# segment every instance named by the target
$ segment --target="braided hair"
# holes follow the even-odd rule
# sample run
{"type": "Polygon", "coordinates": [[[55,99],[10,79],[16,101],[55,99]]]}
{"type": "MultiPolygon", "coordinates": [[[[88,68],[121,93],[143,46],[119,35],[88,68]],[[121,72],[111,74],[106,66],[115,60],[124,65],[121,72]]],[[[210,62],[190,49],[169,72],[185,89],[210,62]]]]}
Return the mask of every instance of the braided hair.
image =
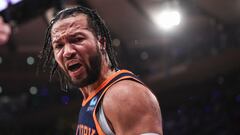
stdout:
{"type": "Polygon", "coordinates": [[[42,50],[40,53],[40,62],[39,67],[43,68],[44,73],[47,69],[50,73],[50,82],[52,79],[56,72],[57,73],[59,77],[60,82],[60,86],[62,90],[68,90],[71,85],[70,81],[66,76],[64,72],[59,68],[57,63],[55,60],[51,43],[52,43],[51,32],[53,26],[57,21],[80,14],[85,14],[87,17],[88,25],[92,30],[96,37],[100,36],[102,38],[106,39],[106,51],[109,58],[110,62],[111,69],[116,69],[118,65],[117,63],[116,56],[114,50],[112,46],[112,41],[109,30],[108,29],[103,20],[98,14],[95,10],[92,10],[88,8],[80,6],[76,6],[78,7],[68,8],[64,9],[57,13],[55,17],[51,20],[46,32],[45,38],[45,42],[42,50]]]}

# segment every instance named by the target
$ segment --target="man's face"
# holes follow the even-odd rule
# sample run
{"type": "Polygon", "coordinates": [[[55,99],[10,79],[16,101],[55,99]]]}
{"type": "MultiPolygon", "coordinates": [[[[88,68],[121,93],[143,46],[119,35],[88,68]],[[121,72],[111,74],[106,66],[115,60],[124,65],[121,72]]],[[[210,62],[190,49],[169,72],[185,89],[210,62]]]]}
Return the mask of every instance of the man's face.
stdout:
{"type": "Polygon", "coordinates": [[[99,77],[101,68],[101,55],[99,51],[99,47],[101,44],[88,27],[87,16],[83,14],[79,14],[78,16],[66,18],[58,21],[53,25],[51,32],[52,42],[53,51],[55,59],[59,66],[66,74],[66,75],[76,87],[83,87],[90,84],[94,83],[99,77]]]}

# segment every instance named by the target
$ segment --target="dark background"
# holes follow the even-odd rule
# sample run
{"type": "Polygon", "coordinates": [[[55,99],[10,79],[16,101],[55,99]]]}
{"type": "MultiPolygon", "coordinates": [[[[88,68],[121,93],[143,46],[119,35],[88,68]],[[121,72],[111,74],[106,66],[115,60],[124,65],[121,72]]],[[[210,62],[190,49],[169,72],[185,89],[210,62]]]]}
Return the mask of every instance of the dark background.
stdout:
{"type": "Polygon", "coordinates": [[[0,46],[0,135],[74,135],[78,113],[80,109],[82,97],[78,90],[74,90],[68,93],[61,91],[59,87],[59,83],[54,79],[50,84],[48,73],[40,73],[37,77],[36,72],[38,59],[38,55],[42,47],[44,40],[44,34],[48,23],[48,19],[47,15],[53,14],[62,8],[73,5],[83,5],[97,10],[107,23],[112,33],[114,46],[117,51],[121,68],[127,68],[135,73],[150,87],[157,97],[161,106],[163,121],[165,135],[240,135],[240,129],[240,42],[239,38],[240,34],[240,1],[236,0],[176,0],[174,1],[166,0],[66,0],[21,0],[23,1],[15,5],[11,5],[0,13],[4,18],[12,27],[13,33],[9,42],[5,45],[0,46]],[[178,27],[169,31],[158,29],[151,19],[152,10],[160,7],[168,3],[174,3],[181,11],[182,17],[182,21],[178,27]]]}

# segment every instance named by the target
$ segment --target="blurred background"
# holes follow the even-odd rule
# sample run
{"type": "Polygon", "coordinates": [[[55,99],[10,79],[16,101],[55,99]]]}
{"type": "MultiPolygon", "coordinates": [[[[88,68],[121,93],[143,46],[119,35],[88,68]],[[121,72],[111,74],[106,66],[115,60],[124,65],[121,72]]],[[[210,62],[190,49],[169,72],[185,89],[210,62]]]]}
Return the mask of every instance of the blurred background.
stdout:
{"type": "Polygon", "coordinates": [[[0,135],[74,135],[75,129],[79,110],[80,110],[82,97],[78,89],[67,93],[60,90],[58,81],[49,82],[49,73],[41,73],[36,75],[38,56],[43,44],[45,31],[49,21],[56,12],[66,7],[81,5],[97,10],[111,30],[114,48],[116,49],[121,68],[127,68],[135,73],[150,87],[157,97],[161,106],[165,135],[240,135],[240,37],[240,0],[114,0],[0,0],[0,14],[6,23],[11,26],[12,32],[8,42],[0,46],[0,135]]]}

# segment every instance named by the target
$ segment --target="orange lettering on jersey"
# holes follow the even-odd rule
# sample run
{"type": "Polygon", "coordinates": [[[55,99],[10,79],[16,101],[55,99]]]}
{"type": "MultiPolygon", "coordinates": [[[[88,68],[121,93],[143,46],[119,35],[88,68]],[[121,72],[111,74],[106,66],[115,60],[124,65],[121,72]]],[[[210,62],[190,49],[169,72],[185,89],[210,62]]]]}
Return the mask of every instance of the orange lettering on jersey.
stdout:
{"type": "Polygon", "coordinates": [[[91,134],[92,135],[94,135],[96,131],[97,130],[92,129],[91,134]]]}
{"type": "Polygon", "coordinates": [[[78,124],[78,129],[79,135],[95,135],[96,131],[96,130],[89,127],[85,125],[80,124],[79,126],[78,124]]]}

